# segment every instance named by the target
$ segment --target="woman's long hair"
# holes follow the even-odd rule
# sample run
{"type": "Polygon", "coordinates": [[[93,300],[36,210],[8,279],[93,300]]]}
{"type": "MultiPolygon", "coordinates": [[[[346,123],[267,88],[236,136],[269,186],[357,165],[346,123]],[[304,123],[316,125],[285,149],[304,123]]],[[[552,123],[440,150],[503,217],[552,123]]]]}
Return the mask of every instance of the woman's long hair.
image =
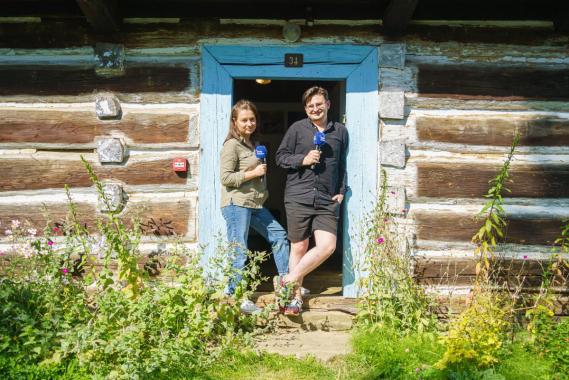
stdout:
{"type": "Polygon", "coordinates": [[[224,141],[224,143],[233,138],[240,140],[241,136],[238,130],[235,122],[237,118],[240,111],[244,110],[248,110],[252,111],[255,117],[256,121],[256,128],[250,137],[250,141],[255,145],[258,140],[260,124],[260,120],[258,111],[254,103],[248,100],[240,99],[232,108],[230,118],[230,124],[228,133],[224,141]]]}

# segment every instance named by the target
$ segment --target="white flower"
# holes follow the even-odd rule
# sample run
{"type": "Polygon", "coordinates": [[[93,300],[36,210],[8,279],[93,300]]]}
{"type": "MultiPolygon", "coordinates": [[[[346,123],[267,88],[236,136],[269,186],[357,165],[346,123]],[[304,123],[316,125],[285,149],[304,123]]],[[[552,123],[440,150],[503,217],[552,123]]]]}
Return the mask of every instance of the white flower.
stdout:
{"type": "Polygon", "coordinates": [[[8,229],[5,230],[5,235],[7,236],[11,236],[13,234],[12,230],[8,229]]]}
{"type": "Polygon", "coordinates": [[[12,220],[11,223],[12,228],[15,229],[19,227],[21,223],[20,222],[19,220],[12,220]]]}
{"type": "Polygon", "coordinates": [[[35,237],[37,233],[37,229],[33,228],[31,228],[27,230],[28,233],[30,237],[35,237]]]}

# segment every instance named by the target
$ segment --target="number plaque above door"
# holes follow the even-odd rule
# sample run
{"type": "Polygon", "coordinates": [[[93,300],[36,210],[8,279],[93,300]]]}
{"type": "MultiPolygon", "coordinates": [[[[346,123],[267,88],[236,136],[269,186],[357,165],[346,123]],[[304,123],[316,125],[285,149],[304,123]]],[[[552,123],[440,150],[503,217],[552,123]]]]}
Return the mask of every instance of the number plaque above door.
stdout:
{"type": "Polygon", "coordinates": [[[303,67],[303,54],[293,53],[285,53],[284,64],[285,67],[303,67]]]}

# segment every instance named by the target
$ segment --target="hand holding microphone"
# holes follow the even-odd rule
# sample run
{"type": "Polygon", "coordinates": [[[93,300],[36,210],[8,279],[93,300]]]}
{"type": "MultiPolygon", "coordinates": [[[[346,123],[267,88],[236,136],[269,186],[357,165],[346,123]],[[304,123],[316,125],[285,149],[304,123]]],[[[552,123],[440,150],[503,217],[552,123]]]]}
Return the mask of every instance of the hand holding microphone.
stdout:
{"type": "MultiPolygon", "coordinates": [[[[255,153],[256,157],[260,162],[262,165],[266,165],[266,161],[267,151],[266,147],[264,145],[260,145],[255,148],[255,153]]],[[[262,183],[265,179],[265,175],[261,176],[261,178],[262,183]]]]}
{"type": "MultiPolygon", "coordinates": [[[[315,145],[315,149],[319,152],[321,151],[321,147],[325,144],[325,133],[319,131],[317,131],[313,138],[313,144],[315,145]]],[[[313,163],[309,168],[314,169],[317,163],[313,163]]]]}

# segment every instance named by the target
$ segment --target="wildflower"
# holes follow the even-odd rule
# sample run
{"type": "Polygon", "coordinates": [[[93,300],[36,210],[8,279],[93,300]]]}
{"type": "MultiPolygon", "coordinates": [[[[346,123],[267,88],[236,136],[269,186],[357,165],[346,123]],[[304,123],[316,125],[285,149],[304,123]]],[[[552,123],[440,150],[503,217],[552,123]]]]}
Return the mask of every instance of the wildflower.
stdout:
{"type": "Polygon", "coordinates": [[[8,229],[5,230],[5,235],[7,236],[11,236],[13,234],[12,230],[8,229]]]}
{"type": "Polygon", "coordinates": [[[3,251],[0,251],[0,256],[4,256],[7,254],[3,251]]]}
{"type": "Polygon", "coordinates": [[[383,237],[379,237],[379,239],[378,237],[376,241],[377,243],[378,244],[382,244],[386,241],[385,240],[383,237]]]}
{"type": "Polygon", "coordinates": [[[396,194],[395,191],[391,191],[390,193],[394,195],[396,194]]]}
{"type": "Polygon", "coordinates": [[[66,268],[62,268],[61,271],[63,274],[67,275],[69,272],[70,271],[66,268]]]}
{"type": "Polygon", "coordinates": [[[49,238],[47,242],[48,246],[53,246],[55,243],[50,239],[49,238]]]}
{"type": "Polygon", "coordinates": [[[11,223],[12,228],[14,229],[19,227],[21,223],[20,222],[19,220],[12,220],[11,223]]]}
{"type": "Polygon", "coordinates": [[[56,233],[60,231],[61,230],[57,227],[53,227],[53,232],[57,232],[56,233]]]}
{"type": "Polygon", "coordinates": [[[523,260],[527,260],[528,259],[528,255],[524,255],[523,258],[523,260]]]}
{"type": "Polygon", "coordinates": [[[405,350],[405,353],[407,353],[409,352],[409,348],[405,348],[404,352],[405,350]]]}
{"type": "Polygon", "coordinates": [[[27,230],[28,233],[30,237],[35,237],[37,233],[37,229],[33,228],[31,228],[27,230]]]}
{"type": "Polygon", "coordinates": [[[418,367],[416,367],[415,370],[416,373],[420,372],[420,368],[418,367]]]}

